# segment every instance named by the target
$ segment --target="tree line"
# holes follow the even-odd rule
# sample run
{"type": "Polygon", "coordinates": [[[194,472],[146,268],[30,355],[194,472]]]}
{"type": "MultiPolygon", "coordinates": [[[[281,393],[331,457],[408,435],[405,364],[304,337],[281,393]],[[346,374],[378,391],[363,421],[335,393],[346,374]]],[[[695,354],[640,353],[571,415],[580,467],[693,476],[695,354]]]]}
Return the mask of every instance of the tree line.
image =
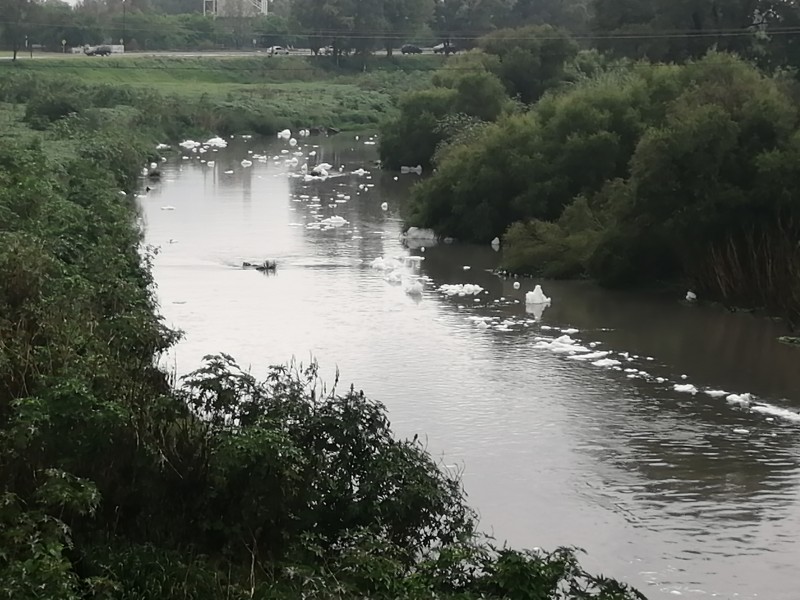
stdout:
{"type": "Polygon", "coordinates": [[[762,308],[800,324],[800,198],[794,185],[800,124],[800,89],[782,44],[772,55],[768,41],[757,35],[736,37],[739,54],[716,50],[713,38],[685,50],[668,64],[612,51],[586,50],[566,32],[546,26],[495,31],[480,39],[475,51],[451,59],[434,75],[431,86],[409,93],[399,100],[399,113],[383,125],[380,153],[386,167],[421,164],[434,168],[434,174],[415,188],[407,217],[409,225],[432,228],[442,235],[486,244],[497,235],[504,239],[504,267],[519,273],[551,277],[590,277],[608,286],[678,284],[734,307],[762,308]]]}
{"type": "Polygon", "coordinates": [[[239,48],[256,46],[295,45],[317,49],[326,46],[364,53],[381,47],[390,52],[404,42],[432,44],[442,42],[454,48],[473,47],[477,37],[501,28],[548,24],[565,30],[581,41],[582,47],[593,47],[621,56],[659,61],[681,61],[701,56],[709,47],[751,56],[772,67],[799,64],[797,37],[800,26],[800,7],[797,2],[776,2],[769,0],[700,0],[691,3],[651,0],[632,2],[624,0],[273,0],[269,16],[247,17],[244,3],[228,2],[228,17],[202,17],[202,3],[195,0],[85,0],[74,7],[59,0],[0,0],[0,43],[7,49],[25,49],[25,43],[50,50],[60,50],[63,39],[69,47],[116,42],[123,39],[133,50],[239,48]]]}
{"type": "Polygon", "coordinates": [[[242,0],[239,5],[231,1],[227,15],[216,18],[202,16],[202,4],[197,0],[85,0],[74,7],[59,0],[0,0],[0,42],[6,49],[26,49],[25,42],[50,50],[60,50],[63,39],[70,48],[88,44],[115,43],[124,37],[126,45],[135,50],[237,48],[270,45],[300,45],[317,49],[325,46],[363,52],[384,48],[390,52],[404,42],[434,44],[440,41],[469,44],[469,40],[461,39],[516,23],[552,23],[576,31],[585,27],[588,10],[585,0],[558,1],[498,0],[273,0],[268,16],[248,17],[242,0]]]}

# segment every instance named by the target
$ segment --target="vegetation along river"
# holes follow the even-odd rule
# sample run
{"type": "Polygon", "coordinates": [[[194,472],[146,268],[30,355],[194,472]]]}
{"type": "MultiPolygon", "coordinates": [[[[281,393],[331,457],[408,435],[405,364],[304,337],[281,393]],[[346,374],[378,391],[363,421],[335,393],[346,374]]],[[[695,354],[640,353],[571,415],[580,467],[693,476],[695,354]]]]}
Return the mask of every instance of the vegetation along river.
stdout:
{"type": "Polygon", "coordinates": [[[586,567],[631,582],[651,598],[794,598],[800,553],[800,379],[797,349],[775,342],[782,329],[768,320],[682,303],[680,298],[604,291],[584,282],[540,282],[553,303],[542,312],[527,310],[524,297],[537,281],[502,279],[492,273],[500,254],[490,247],[402,242],[399,210],[418,175],[381,173],[374,165],[375,145],[369,136],[342,135],[334,138],[302,138],[297,148],[282,140],[231,138],[226,148],[182,152],[162,165],[162,179],[140,195],[147,243],[159,248],[153,268],[165,321],[186,333],[169,358],[179,376],[199,367],[203,354],[226,351],[261,377],[270,364],[317,359],[330,383],[339,368],[341,385],[354,384],[387,405],[396,432],[407,437],[419,432],[448,467],[462,470],[465,487],[486,531],[516,547],[574,545],[587,549],[586,567]],[[332,175],[325,180],[303,177],[302,166],[330,162],[332,175]],[[277,260],[274,275],[241,268],[243,261],[277,260]],[[383,268],[391,257],[403,262],[392,274],[383,268]],[[406,293],[418,280],[424,285],[421,295],[406,293]],[[467,289],[441,286],[475,284],[467,289]]]}

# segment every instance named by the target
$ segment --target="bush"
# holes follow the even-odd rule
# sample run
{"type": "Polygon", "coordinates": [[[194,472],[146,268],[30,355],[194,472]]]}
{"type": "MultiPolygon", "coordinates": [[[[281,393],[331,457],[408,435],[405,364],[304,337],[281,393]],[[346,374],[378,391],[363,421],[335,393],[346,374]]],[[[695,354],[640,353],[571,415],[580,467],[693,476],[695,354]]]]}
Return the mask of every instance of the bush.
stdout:
{"type": "Polygon", "coordinates": [[[77,95],[61,93],[56,95],[47,94],[33,98],[27,103],[24,120],[36,129],[44,129],[53,122],[74,114],[79,114],[86,105],[85,99],[77,95]]]}

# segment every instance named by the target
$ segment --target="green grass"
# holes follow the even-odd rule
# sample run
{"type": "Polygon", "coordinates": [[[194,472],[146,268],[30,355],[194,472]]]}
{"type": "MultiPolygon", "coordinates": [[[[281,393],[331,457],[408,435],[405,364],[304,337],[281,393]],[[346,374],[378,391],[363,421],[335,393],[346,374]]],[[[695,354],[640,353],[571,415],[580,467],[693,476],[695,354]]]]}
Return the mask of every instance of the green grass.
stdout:
{"type": "Polygon", "coordinates": [[[421,56],[369,57],[365,72],[363,61],[353,57],[343,59],[338,66],[330,57],[313,57],[219,56],[197,57],[124,55],[101,58],[76,55],[55,55],[51,57],[0,63],[0,72],[36,73],[91,85],[127,86],[194,100],[204,98],[216,103],[257,102],[260,107],[296,125],[323,125],[352,130],[373,128],[393,110],[396,98],[406,91],[426,84],[431,74],[443,62],[440,56],[421,56]]]}
{"type": "Polygon", "coordinates": [[[25,106],[5,103],[0,103],[0,142],[5,145],[21,144],[27,147],[39,141],[44,142],[42,148],[46,156],[59,164],[66,158],[75,156],[77,149],[77,144],[67,139],[57,139],[45,132],[37,131],[31,128],[22,120],[25,113],[25,106]]]}

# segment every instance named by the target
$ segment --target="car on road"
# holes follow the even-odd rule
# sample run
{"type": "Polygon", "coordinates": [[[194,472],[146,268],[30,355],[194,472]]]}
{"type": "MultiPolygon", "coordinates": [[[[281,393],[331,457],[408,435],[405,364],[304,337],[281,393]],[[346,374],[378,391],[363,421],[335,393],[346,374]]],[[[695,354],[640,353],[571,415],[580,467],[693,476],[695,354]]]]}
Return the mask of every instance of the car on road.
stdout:
{"type": "Polygon", "coordinates": [[[401,47],[401,54],[422,54],[423,50],[419,47],[415,45],[411,44],[406,44],[401,47]]]}
{"type": "Polygon", "coordinates": [[[267,52],[271,55],[279,54],[280,55],[288,55],[290,51],[286,48],[279,46],[272,46],[267,49],[267,52]]]}
{"type": "MultiPolygon", "coordinates": [[[[433,47],[433,51],[438,54],[441,53],[445,53],[446,47],[445,43],[440,43],[433,47]]],[[[449,53],[454,53],[458,52],[458,49],[452,42],[449,46],[449,53]]]]}
{"type": "Polygon", "coordinates": [[[112,54],[112,50],[110,46],[104,45],[94,47],[85,48],[84,53],[88,56],[108,56],[112,54]]]}

